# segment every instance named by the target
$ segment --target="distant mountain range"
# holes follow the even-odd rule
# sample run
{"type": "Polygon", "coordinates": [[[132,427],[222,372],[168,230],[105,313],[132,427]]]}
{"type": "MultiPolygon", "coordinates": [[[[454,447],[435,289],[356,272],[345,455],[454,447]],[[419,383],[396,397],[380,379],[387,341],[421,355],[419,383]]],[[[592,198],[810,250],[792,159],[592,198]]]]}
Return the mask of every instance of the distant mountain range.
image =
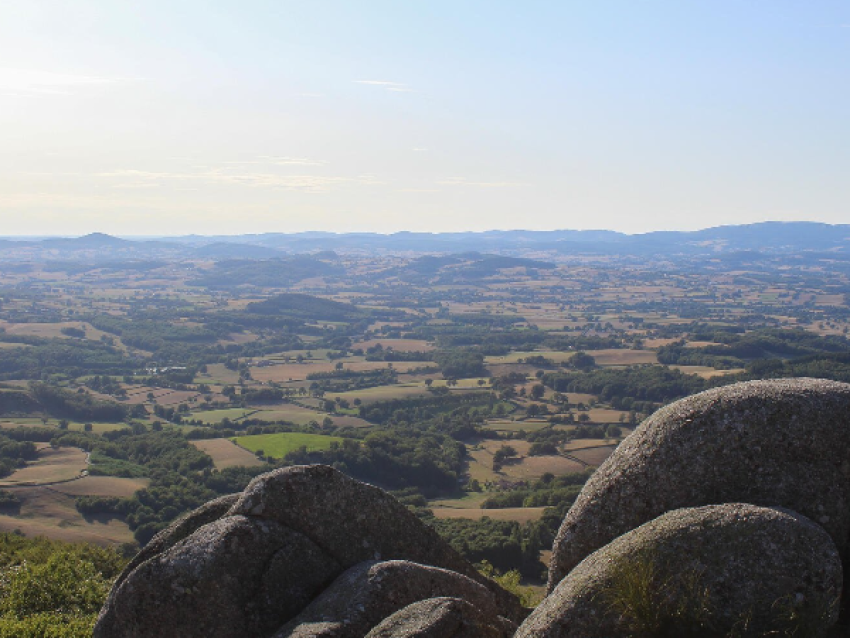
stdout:
{"type": "Polygon", "coordinates": [[[228,259],[265,259],[284,255],[323,252],[381,254],[455,254],[473,251],[509,256],[536,255],[614,255],[643,257],[705,255],[752,251],[770,254],[791,254],[799,252],[824,252],[850,257],[850,225],[834,225],[810,222],[765,222],[755,224],[717,227],[696,231],[662,231],[632,235],[606,230],[502,231],[444,233],[424,233],[402,232],[386,235],[374,233],[351,233],[339,234],[323,232],[249,234],[230,236],[203,236],[195,235],[146,239],[115,237],[97,232],[77,238],[0,239],[0,259],[20,261],[52,259],[96,260],[171,258],[223,260],[228,259]]]}

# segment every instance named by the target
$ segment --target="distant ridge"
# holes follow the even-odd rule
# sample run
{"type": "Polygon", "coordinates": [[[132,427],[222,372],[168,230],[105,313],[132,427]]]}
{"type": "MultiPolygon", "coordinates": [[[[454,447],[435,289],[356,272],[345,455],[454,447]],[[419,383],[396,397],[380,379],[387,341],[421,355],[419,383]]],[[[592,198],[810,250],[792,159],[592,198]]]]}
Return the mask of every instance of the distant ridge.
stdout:
{"type": "Polygon", "coordinates": [[[808,251],[830,252],[840,256],[850,256],[850,224],[835,225],[813,222],[768,222],[754,224],[719,226],[696,231],[659,231],[633,235],[607,230],[496,230],[480,232],[425,233],[404,231],[391,234],[310,232],[204,236],[198,235],[141,239],[116,237],[101,233],[92,233],[79,238],[0,239],[0,259],[71,258],[201,258],[220,259],[231,258],[264,259],[282,255],[324,252],[374,254],[454,254],[474,251],[511,256],[522,256],[530,253],[558,255],[616,255],[642,257],[657,255],[717,255],[730,252],[753,251],[768,254],[785,254],[808,251]]]}

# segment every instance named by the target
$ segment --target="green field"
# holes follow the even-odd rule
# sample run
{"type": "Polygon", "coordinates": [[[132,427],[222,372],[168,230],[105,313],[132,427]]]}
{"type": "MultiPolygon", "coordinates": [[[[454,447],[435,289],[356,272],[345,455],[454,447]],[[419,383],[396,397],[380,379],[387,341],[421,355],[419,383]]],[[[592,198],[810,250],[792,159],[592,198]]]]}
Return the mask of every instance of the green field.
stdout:
{"type": "Polygon", "coordinates": [[[265,455],[275,458],[282,458],[287,454],[298,449],[303,446],[310,450],[327,450],[333,442],[341,442],[342,438],[329,436],[292,432],[235,437],[231,440],[238,445],[255,453],[262,450],[265,455]]]}

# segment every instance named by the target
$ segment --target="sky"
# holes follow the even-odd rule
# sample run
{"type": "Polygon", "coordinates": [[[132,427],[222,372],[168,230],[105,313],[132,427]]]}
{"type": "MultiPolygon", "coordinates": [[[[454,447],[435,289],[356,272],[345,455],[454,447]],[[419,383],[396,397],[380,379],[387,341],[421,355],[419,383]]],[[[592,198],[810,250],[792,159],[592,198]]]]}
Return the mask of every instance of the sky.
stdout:
{"type": "Polygon", "coordinates": [[[4,0],[0,5],[0,235],[78,235],[100,231],[123,236],[321,231],[476,231],[492,229],[610,229],[631,233],[777,220],[850,223],[850,6],[846,0],[511,0],[139,0],[4,0]]]}

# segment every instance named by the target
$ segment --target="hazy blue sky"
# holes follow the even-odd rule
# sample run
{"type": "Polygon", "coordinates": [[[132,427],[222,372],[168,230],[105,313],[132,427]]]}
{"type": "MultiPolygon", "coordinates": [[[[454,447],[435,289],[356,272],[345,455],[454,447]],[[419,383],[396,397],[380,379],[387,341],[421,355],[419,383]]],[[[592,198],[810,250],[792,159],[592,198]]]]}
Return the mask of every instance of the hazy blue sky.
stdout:
{"type": "Polygon", "coordinates": [[[850,2],[813,0],[521,1],[472,0],[228,1],[206,0],[3,0],[0,9],[0,234],[170,234],[321,230],[354,231],[604,228],[635,232],[771,220],[812,220],[850,224],[850,2]]]}

